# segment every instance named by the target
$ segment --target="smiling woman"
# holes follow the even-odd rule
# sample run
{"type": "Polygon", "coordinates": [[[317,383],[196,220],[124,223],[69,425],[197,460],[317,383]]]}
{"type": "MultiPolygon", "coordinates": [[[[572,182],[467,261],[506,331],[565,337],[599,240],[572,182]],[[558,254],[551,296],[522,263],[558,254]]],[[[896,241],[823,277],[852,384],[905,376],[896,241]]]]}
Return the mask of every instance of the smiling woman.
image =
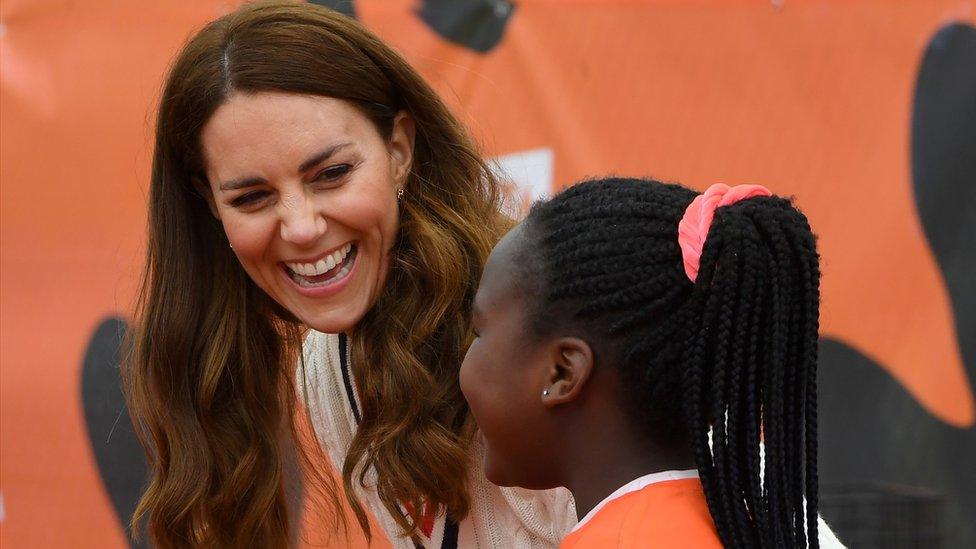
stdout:
{"type": "Polygon", "coordinates": [[[458,386],[458,368],[471,337],[468,315],[477,280],[490,249],[511,222],[499,213],[499,185],[465,132],[427,84],[400,57],[354,21],[315,5],[288,2],[249,4],[203,28],[185,47],[171,68],[159,107],[149,206],[149,242],[137,324],[124,374],[129,409],[149,458],[151,478],[132,521],[135,528],[145,519],[154,543],[161,547],[285,547],[297,542],[284,481],[287,457],[297,447],[308,487],[327,496],[319,500],[341,525],[341,491],[318,460],[325,449],[341,472],[347,499],[369,537],[369,510],[396,547],[503,546],[554,546],[575,519],[568,493],[531,494],[494,488],[480,474],[476,433],[458,386]],[[313,430],[305,430],[292,419],[310,417],[313,430]],[[318,435],[312,445],[301,443],[304,431],[318,435]]]}
{"type": "Polygon", "coordinates": [[[389,270],[389,253],[395,240],[398,222],[396,193],[402,189],[410,169],[414,142],[413,119],[404,112],[395,117],[389,139],[382,137],[374,124],[352,104],[335,98],[272,92],[236,94],[219,107],[202,130],[201,141],[209,186],[200,185],[247,275],[268,295],[295,315],[303,324],[328,333],[344,332],[359,321],[376,300],[389,270]]]}

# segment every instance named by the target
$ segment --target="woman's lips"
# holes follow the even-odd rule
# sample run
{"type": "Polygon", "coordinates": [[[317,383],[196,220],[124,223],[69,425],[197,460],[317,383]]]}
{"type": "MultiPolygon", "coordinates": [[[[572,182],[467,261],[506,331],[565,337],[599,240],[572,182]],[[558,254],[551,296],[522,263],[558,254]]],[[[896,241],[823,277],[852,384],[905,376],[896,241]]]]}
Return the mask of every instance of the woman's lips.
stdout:
{"type": "MultiPolygon", "coordinates": [[[[358,261],[358,245],[352,244],[343,261],[339,264],[320,274],[312,274],[304,275],[297,272],[287,265],[282,264],[282,273],[296,291],[307,297],[320,298],[331,296],[339,292],[348,284],[355,272],[358,261]]],[[[309,272],[306,266],[305,272],[309,272]]]]}

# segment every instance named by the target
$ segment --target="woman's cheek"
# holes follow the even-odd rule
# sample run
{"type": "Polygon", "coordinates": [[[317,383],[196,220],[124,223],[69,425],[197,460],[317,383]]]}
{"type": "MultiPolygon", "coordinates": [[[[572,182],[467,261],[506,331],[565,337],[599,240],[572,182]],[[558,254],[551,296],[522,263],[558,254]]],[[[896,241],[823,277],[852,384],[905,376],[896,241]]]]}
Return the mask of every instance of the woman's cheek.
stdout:
{"type": "Polygon", "coordinates": [[[229,208],[222,213],[222,219],[225,233],[233,247],[238,254],[245,254],[252,256],[260,253],[268,248],[273,232],[273,225],[267,217],[259,213],[245,214],[229,208]]]}
{"type": "Polygon", "coordinates": [[[227,238],[235,254],[250,277],[262,287],[266,283],[263,279],[272,275],[262,272],[277,268],[278,259],[274,254],[274,223],[268,223],[266,219],[254,219],[234,220],[224,225],[227,238]]]}

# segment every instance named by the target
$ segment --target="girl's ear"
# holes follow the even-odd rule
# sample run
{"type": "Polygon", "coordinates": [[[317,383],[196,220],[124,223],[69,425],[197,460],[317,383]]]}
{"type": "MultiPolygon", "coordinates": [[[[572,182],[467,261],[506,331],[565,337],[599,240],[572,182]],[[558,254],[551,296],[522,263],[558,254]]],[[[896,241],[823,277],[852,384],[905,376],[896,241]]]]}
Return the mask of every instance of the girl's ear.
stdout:
{"type": "Polygon", "coordinates": [[[542,390],[541,399],[543,404],[547,407],[552,407],[572,402],[577,399],[590,376],[594,363],[592,349],[588,343],[578,338],[572,337],[565,337],[554,341],[550,348],[550,363],[546,387],[542,390]]]}

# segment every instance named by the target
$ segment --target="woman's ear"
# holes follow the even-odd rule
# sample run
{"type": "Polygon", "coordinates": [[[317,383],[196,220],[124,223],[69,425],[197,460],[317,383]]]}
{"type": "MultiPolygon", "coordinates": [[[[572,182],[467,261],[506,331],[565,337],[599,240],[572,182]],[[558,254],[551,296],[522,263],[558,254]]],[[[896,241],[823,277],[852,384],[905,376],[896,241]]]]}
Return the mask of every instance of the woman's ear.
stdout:
{"type": "Polygon", "coordinates": [[[554,341],[550,348],[550,365],[548,373],[547,386],[543,389],[541,397],[543,404],[547,407],[552,407],[572,402],[577,399],[590,376],[594,365],[593,353],[589,344],[581,339],[573,337],[565,337],[554,341]]]}
{"type": "Polygon", "coordinates": [[[219,216],[217,210],[214,198],[213,193],[208,182],[202,180],[196,176],[191,179],[192,186],[196,191],[206,202],[213,216],[219,220],[219,216]]]}
{"type": "Polygon", "coordinates": [[[415,123],[410,114],[405,111],[400,111],[394,118],[392,130],[389,144],[394,178],[398,189],[403,188],[411,168],[414,150],[415,136],[415,123]]]}

